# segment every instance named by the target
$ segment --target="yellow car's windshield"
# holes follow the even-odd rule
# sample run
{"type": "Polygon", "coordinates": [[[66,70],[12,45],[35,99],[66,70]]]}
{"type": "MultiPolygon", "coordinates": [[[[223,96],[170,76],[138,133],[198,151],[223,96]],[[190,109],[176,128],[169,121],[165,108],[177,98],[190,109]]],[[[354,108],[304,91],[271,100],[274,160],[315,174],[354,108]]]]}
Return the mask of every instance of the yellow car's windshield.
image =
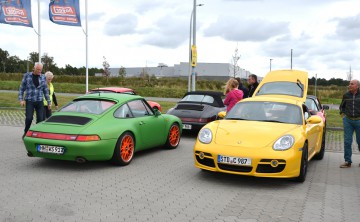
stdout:
{"type": "Polygon", "coordinates": [[[301,108],[295,105],[285,103],[275,102],[265,102],[259,101],[261,102],[245,102],[237,103],[227,114],[225,119],[249,120],[253,121],[276,122],[294,124],[302,124],[302,115],[301,108]]]}

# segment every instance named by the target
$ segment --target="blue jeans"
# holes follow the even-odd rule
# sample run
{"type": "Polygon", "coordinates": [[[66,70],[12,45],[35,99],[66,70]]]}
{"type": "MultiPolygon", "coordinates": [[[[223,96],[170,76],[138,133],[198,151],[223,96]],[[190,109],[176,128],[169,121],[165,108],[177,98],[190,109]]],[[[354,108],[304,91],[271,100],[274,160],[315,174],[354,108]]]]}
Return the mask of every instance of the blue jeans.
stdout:
{"type": "Polygon", "coordinates": [[[44,120],[44,106],[43,101],[36,102],[26,101],[25,110],[25,126],[24,133],[26,134],[30,127],[33,120],[34,110],[36,113],[36,123],[38,123],[44,120]]]}
{"type": "Polygon", "coordinates": [[[351,163],[352,163],[351,157],[352,155],[352,149],[353,135],[355,131],[356,137],[356,141],[360,151],[360,120],[354,120],[350,119],[345,116],[343,119],[344,135],[344,158],[346,162],[351,163]]]}

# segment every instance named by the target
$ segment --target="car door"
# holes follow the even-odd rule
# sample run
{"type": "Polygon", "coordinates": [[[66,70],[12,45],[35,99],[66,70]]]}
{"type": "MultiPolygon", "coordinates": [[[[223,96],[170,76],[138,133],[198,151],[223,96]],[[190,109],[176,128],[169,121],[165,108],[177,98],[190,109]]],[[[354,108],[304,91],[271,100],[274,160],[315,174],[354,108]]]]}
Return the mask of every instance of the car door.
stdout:
{"type": "Polygon", "coordinates": [[[310,117],[311,117],[311,114],[306,107],[307,106],[303,106],[304,108],[304,116],[306,127],[306,131],[308,142],[308,156],[311,157],[315,154],[316,150],[316,149],[321,141],[319,140],[320,136],[319,133],[321,130],[319,124],[312,124],[307,122],[306,120],[310,117]]]}
{"type": "Polygon", "coordinates": [[[165,129],[165,121],[161,115],[156,116],[149,106],[143,100],[139,99],[140,100],[134,100],[127,103],[133,115],[137,122],[139,129],[140,134],[140,138],[136,140],[142,144],[138,147],[142,147],[145,149],[165,144],[164,138],[166,138],[165,129]]]}

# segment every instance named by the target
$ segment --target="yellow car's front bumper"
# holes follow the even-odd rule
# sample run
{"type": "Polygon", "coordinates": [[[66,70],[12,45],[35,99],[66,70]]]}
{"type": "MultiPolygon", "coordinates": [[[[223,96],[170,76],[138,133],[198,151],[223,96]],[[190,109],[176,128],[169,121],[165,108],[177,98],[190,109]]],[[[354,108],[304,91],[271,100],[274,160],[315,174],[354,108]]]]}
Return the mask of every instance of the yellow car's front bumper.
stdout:
{"type": "Polygon", "coordinates": [[[254,148],[254,147],[249,148],[229,146],[216,147],[216,145],[204,144],[197,142],[194,148],[194,156],[195,166],[202,169],[211,171],[227,173],[260,177],[287,178],[299,177],[302,153],[302,146],[295,146],[285,151],[276,151],[271,148],[273,147],[254,148]],[[244,165],[220,163],[218,160],[218,155],[234,157],[247,158],[251,159],[251,165],[244,165]]]}

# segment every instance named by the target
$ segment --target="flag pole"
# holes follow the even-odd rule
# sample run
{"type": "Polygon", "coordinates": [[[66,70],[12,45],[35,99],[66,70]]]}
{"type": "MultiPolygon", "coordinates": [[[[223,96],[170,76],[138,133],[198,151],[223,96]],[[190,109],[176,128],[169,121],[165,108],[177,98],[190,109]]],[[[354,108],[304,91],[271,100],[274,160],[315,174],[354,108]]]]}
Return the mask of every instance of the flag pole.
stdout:
{"type": "Polygon", "coordinates": [[[37,32],[38,36],[38,52],[39,56],[38,60],[40,64],[41,62],[41,29],[40,14],[40,0],[38,0],[38,34],[37,32]]]}
{"type": "Polygon", "coordinates": [[[86,38],[86,92],[88,92],[88,26],[87,9],[88,11],[87,6],[88,8],[87,4],[87,0],[85,0],[85,10],[86,26],[86,34],[85,32],[86,38]]]}

